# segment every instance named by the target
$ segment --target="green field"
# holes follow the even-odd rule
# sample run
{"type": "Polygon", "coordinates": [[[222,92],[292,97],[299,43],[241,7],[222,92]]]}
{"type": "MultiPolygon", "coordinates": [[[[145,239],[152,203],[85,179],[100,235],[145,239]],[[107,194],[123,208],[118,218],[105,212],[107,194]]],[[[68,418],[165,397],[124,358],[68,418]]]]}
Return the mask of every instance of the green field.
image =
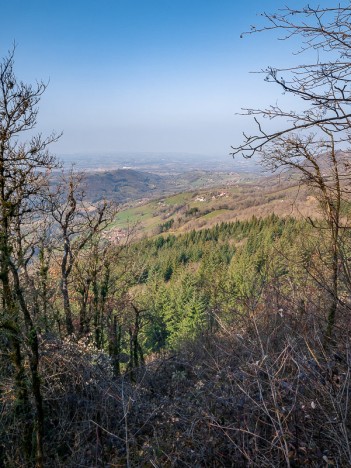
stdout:
{"type": "Polygon", "coordinates": [[[219,188],[215,188],[187,191],[150,201],[143,202],[137,202],[133,205],[122,206],[111,227],[125,230],[135,227],[138,235],[154,235],[163,232],[180,232],[212,226],[218,222],[240,219],[248,219],[254,216],[266,216],[272,213],[282,216],[287,216],[293,214],[298,217],[302,215],[314,214],[316,207],[316,201],[303,190],[300,190],[298,185],[292,181],[282,180],[275,177],[269,177],[244,182],[233,185],[224,185],[219,188]]]}

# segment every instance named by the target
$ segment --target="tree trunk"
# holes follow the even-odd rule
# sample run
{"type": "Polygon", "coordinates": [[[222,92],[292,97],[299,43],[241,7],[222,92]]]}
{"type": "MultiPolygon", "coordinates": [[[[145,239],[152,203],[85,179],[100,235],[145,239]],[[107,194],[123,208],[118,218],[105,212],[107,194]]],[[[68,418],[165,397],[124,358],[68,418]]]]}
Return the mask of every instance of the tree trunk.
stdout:
{"type": "Polygon", "coordinates": [[[118,325],[117,318],[114,314],[112,323],[110,327],[109,340],[109,354],[112,359],[113,365],[113,370],[116,377],[120,375],[120,361],[121,345],[122,327],[118,325]]]}
{"type": "Polygon", "coordinates": [[[65,318],[66,330],[68,335],[72,335],[74,332],[74,328],[73,324],[72,317],[70,302],[68,288],[68,283],[67,278],[68,277],[64,276],[61,280],[61,294],[62,292],[64,310],[65,318]]]}
{"type": "Polygon", "coordinates": [[[338,284],[339,280],[338,269],[338,264],[339,258],[337,242],[334,240],[332,248],[332,266],[331,289],[330,293],[331,299],[327,319],[326,342],[326,346],[331,342],[334,327],[336,319],[336,315],[339,298],[338,295],[338,284]]]}
{"type": "Polygon", "coordinates": [[[39,362],[40,358],[39,353],[39,344],[37,331],[30,314],[20,285],[20,281],[18,273],[14,266],[11,264],[11,269],[14,281],[14,287],[17,298],[24,317],[28,339],[30,347],[30,359],[31,381],[32,393],[34,398],[36,411],[35,424],[36,447],[35,448],[36,467],[41,468],[43,465],[43,444],[44,422],[44,417],[43,404],[41,392],[41,386],[39,372],[39,362]]]}

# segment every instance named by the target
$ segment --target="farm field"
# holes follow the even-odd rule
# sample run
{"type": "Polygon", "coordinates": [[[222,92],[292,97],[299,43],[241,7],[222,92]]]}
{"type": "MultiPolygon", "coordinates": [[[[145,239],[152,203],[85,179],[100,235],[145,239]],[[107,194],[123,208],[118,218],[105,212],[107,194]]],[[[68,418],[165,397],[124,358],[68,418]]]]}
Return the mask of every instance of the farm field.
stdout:
{"type": "Polygon", "coordinates": [[[191,230],[211,227],[218,223],[232,221],[249,219],[253,217],[266,217],[273,213],[279,216],[293,216],[297,218],[309,216],[318,217],[318,205],[315,198],[293,180],[282,179],[274,176],[269,176],[239,182],[233,185],[223,184],[217,188],[211,187],[203,189],[186,191],[173,195],[161,197],[153,200],[143,200],[121,206],[112,227],[121,230],[128,230],[133,229],[138,237],[146,235],[150,236],[159,234],[163,232],[187,232],[191,230]]]}

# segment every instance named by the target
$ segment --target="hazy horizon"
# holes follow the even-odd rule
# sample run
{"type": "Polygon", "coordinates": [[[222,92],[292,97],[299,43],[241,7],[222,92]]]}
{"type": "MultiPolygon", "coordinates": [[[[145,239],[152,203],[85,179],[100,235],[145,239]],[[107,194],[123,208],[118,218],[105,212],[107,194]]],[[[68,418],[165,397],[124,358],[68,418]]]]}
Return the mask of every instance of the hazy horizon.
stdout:
{"type": "MultiPolygon", "coordinates": [[[[51,148],[55,153],[110,152],[179,152],[229,155],[231,145],[237,145],[241,140],[243,131],[249,131],[251,123],[237,114],[243,106],[266,106],[276,101],[289,103],[290,97],[283,96],[275,86],[264,82],[264,76],[249,72],[259,70],[269,65],[283,66],[298,62],[300,58],[292,55],[291,45],[277,39],[277,34],[254,34],[240,38],[241,32],[249,30],[251,24],[263,24],[259,15],[263,10],[274,12],[282,4],[273,0],[262,2],[255,0],[238,4],[232,1],[198,0],[143,0],[63,1],[57,2],[16,0],[2,4],[3,17],[15,20],[4,22],[0,31],[0,55],[4,56],[12,44],[16,41],[15,70],[17,77],[26,82],[40,80],[49,81],[49,85],[40,103],[38,130],[46,134],[52,131],[63,132],[63,137],[51,148]]],[[[303,6],[306,2],[297,0],[295,6],[303,6]]]]}
{"type": "Polygon", "coordinates": [[[63,163],[64,167],[69,167],[73,164],[78,170],[89,171],[107,171],[119,169],[130,169],[159,174],[174,174],[201,170],[213,172],[246,172],[257,173],[263,170],[259,165],[256,157],[249,160],[238,157],[234,159],[229,155],[210,155],[181,152],[134,152],[130,151],[114,152],[87,152],[89,151],[66,154],[57,154],[58,159],[63,163]]]}

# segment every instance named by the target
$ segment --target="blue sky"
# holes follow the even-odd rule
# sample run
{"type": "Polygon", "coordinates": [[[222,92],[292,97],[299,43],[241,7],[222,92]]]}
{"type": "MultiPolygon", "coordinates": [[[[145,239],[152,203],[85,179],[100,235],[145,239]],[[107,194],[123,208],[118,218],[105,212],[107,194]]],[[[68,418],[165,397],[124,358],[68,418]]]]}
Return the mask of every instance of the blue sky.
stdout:
{"type": "MultiPolygon", "coordinates": [[[[17,43],[16,68],[17,76],[27,82],[37,79],[50,80],[49,86],[41,101],[38,130],[44,132],[63,131],[63,136],[54,149],[56,153],[139,151],[187,152],[223,155],[229,153],[231,144],[238,143],[242,131],[246,129],[247,122],[235,115],[244,106],[264,106],[277,99],[284,99],[276,88],[263,82],[263,77],[249,72],[261,69],[267,65],[286,65],[297,59],[290,55],[291,47],[269,33],[240,38],[241,32],[249,29],[251,24],[260,24],[261,18],[257,15],[264,10],[273,12],[286,4],[282,1],[186,0],[0,0],[2,23],[0,30],[0,56],[4,55],[13,42],[17,43]]],[[[293,7],[303,6],[305,2],[294,0],[293,7]]]]}

